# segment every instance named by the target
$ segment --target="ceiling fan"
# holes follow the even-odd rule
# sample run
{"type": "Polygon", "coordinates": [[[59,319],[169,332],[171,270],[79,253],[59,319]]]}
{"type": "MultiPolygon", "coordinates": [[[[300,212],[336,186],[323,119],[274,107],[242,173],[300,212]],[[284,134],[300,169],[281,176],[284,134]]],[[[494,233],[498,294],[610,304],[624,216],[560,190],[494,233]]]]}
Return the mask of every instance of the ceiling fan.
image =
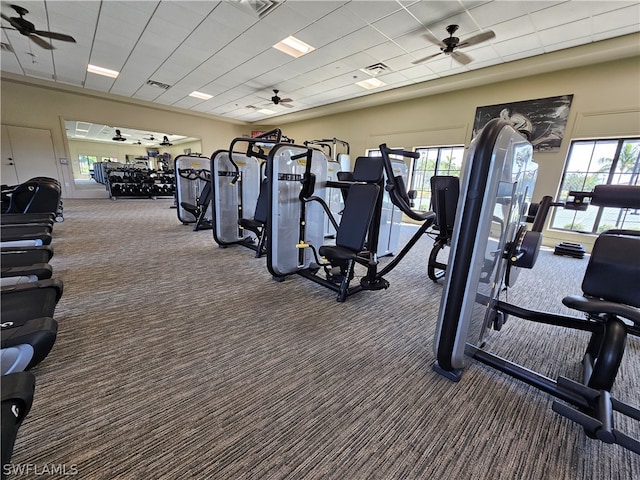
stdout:
{"type": "Polygon", "coordinates": [[[1,27],[8,29],[16,30],[21,34],[30,38],[35,43],[45,49],[50,50],[55,49],[51,44],[40,37],[45,37],[62,41],[75,43],[77,41],[71,36],[66,34],[53,32],[49,31],[37,30],[33,24],[22,17],[28,13],[28,10],[23,7],[16,5],[10,5],[20,17],[9,17],[2,13],[1,16],[4,20],[8,21],[13,28],[9,27],[1,27]]]}
{"type": "Polygon", "coordinates": [[[151,133],[148,138],[146,137],[142,139],[150,141],[154,141],[157,139],[153,136],[155,135],[151,133]]]}
{"type": "Polygon", "coordinates": [[[173,145],[169,140],[167,135],[163,136],[163,141],[158,145],[165,146],[171,146],[173,145]]]}
{"type": "Polygon", "coordinates": [[[290,98],[284,98],[284,99],[278,96],[279,90],[275,89],[273,89],[274,94],[275,95],[271,97],[271,102],[275,105],[281,105],[288,108],[292,108],[294,106],[288,104],[294,101],[290,98]]]}
{"type": "Polygon", "coordinates": [[[458,51],[457,49],[471,46],[495,38],[495,33],[490,30],[468,38],[462,41],[457,37],[453,36],[460,26],[456,25],[448,25],[445,30],[449,33],[449,37],[442,40],[439,40],[434,36],[425,32],[424,36],[428,41],[440,47],[441,52],[413,61],[412,64],[418,64],[435,57],[443,53],[450,56],[459,63],[467,66],[473,59],[468,55],[458,51]]]}

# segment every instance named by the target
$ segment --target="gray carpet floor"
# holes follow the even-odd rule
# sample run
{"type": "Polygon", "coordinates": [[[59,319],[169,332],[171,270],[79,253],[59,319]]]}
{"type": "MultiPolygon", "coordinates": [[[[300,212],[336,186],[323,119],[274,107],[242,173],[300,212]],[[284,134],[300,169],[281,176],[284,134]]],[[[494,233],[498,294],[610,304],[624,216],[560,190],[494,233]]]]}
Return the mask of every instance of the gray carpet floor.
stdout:
{"type": "MultiPolygon", "coordinates": [[[[210,231],[193,232],[179,222],[169,200],[64,200],[65,221],[54,226],[54,276],[64,281],[64,293],[55,313],[59,324],[58,340],[48,358],[34,370],[37,383],[33,408],[19,432],[12,463],[75,466],[81,479],[551,479],[640,479],[640,455],[587,438],[579,426],[551,412],[552,397],[471,360],[460,382],[453,383],[433,372],[433,338],[442,286],[428,280],[425,265],[432,241],[426,236],[388,277],[389,290],[359,293],[338,304],[334,293],[296,275],[279,284],[271,279],[263,259],[244,247],[217,248],[210,231]]],[[[580,360],[589,337],[584,333],[512,319],[489,339],[491,350],[551,377],[580,378],[580,360]]],[[[529,308],[571,314],[561,303],[562,296],[578,292],[586,261],[541,252],[535,269],[523,272],[507,300],[529,308]]],[[[613,394],[637,406],[640,377],[638,339],[630,338],[613,394]]],[[[640,425],[620,418],[619,429],[640,438],[640,425]]],[[[415,227],[403,227],[405,239],[415,227]]]]}

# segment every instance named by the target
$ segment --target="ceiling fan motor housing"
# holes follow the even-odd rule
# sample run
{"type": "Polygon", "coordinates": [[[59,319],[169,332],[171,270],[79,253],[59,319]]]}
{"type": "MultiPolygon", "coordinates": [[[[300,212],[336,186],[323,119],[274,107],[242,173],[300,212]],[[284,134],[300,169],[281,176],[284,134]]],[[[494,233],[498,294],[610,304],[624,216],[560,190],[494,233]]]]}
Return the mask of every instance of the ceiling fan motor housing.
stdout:
{"type": "Polygon", "coordinates": [[[447,46],[446,47],[440,49],[445,53],[450,53],[454,51],[454,49],[458,46],[459,42],[459,38],[457,37],[450,37],[443,39],[443,43],[447,46]]]}

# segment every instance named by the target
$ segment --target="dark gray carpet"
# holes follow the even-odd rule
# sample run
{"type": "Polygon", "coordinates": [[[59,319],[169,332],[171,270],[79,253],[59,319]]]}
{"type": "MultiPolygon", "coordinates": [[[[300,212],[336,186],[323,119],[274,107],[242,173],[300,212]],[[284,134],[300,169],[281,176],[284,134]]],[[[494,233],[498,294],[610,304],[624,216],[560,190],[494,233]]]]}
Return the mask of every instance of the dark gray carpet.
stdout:
{"type": "MultiPolygon", "coordinates": [[[[272,281],[263,260],[244,247],[217,248],[209,231],[194,232],[179,223],[169,200],[65,200],[65,222],[55,226],[53,270],[66,287],[56,312],[60,336],[50,356],[36,370],[36,396],[32,411],[19,432],[13,463],[77,465],[79,479],[468,479],[640,479],[640,457],[618,447],[587,439],[579,426],[551,412],[552,397],[473,361],[458,384],[434,374],[432,346],[441,286],[427,280],[426,260],[432,240],[425,238],[388,278],[392,285],[387,291],[359,293],[339,305],[333,293],[299,276],[280,283],[272,281]]],[[[512,319],[491,340],[491,349],[554,378],[561,375],[579,379],[581,357],[588,338],[586,334],[512,319]]],[[[587,260],[558,257],[543,251],[534,270],[523,273],[507,300],[532,308],[569,313],[559,302],[564,295],[577,293],[587,260]]],[[[616,386],[617,397],[637,405],[640,376],[638,340],[631,338],[616,386]]],[[[625,421],[619,427],[638,438],[640,425],[625,421]]]]}

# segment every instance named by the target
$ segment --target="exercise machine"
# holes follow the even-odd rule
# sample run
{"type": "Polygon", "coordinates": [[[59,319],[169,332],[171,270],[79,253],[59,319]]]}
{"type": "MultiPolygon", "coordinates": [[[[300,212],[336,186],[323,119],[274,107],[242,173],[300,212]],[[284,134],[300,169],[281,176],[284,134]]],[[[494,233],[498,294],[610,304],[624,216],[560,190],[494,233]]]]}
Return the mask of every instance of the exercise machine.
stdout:
{"type": "Polygon", "coordinates": [[[212,199],[211,184],[211,160],[205,157],[186,155],[178,155],[174,161],[174,167],[176,182],[176,201],[178,218],[184,225],[194,223],[193,231],[212,228],[212,222],[211,203],[212,199]]]}
{"type": "Polygon", "coordinates": [[[379,290],[388,288],[389,282],[384,278],[404,257],[431,224],[435,216],[434,212],[421,212],[412,210],[402,175],[396,175],[390,156],[413,157],[415,153],[389,149],[383,144],[381,157],[358,157],[349,181],[329,182],[326,178],[326,157],[316,149],[276,145],[272,150],[267,163],[270,182],[269,231],[267,266],[274,279],[279,280],[290,274],[299,274],[338,293],[336,301],[343,302],[350,295],[363,290],[379,290]],[[380,270],[377,256],[384,191],[388,192],[391,202],[402,211],[421,224],[414,235],[394,259],[380,270]],[[333,218],[326,202],[327,187],[339,188],[346,193],[340,224],[335,223],[336,234],[335,245],[325,245],[323,241],[323,214],[333,218]],[[367,271],[357,285],[351,285],[356,265],[363,265],[367,271]],[[325,276],[317,275],[321,267],[325,276]]]}
{"type": "Polygon", "coordinates": [[[263,190],[262,205],[258,204],[264,178],[264,163],[270,149],[282,140],[282,133],[278,128],[252,138],[240,137],[233,139],[228,150],[218,150],[211,156],[211,188],[213,201],[212,216],[214,241],[221,247],[233,245],[242,245],[255,251],[258,258],[263,252],[265,230],[264,205],[265,193],[263,190]],[[240,152],[235,149],[238,144],[246,144],[246,150],[240,152]]]}
{"type": "Polygon", "coordinates": [[[0,333],[1,343],[1,374],[26,370],[38,364],[48,355],[56,340],[58,324],[53,318],[56,306],[63,292],[63,285],[61,281],[53,279],[46,279],[6,286],[2,286],[0,304],[2,321],[0,333]]]}
{"type": "MultiPolygon", "coordinates": [[[[458,382],[468,361],[474,359],[559,398],[553,405],[554,411],[582,425],[588,436],[610,443],[615,443],[640,454],[640,443],[614,427],[614,412],[640,421],[640,410],[615,399],[610,392],[622,358],[627,334],[640,334],[640,298],[637,293],[637,279],[640,272],[640,235],[636,232],[617,230],[605,232],[597,239],[582,285],[583,295],[566,297],[563,304],[585,314],[585,319],[528,310],[501,300],[499,296],[516,282],[520,269],[534,267],[541,241],[540,229],[551,201],[549,196],[538,212],[531,232],[526,227],[527,209],[538,168],[533,161],[531,144],[508,124],[498,118],[488,123],[472,142],[464,162],[460,183],[461,192],[434,341],[435,371],[458,382]],[[509,316],[526,320],[585,331],[591,334],[583,360],[584,374],[581,383],[561,377],[556,381],[492,353],[487,349],[488,331],[499,330],[509,316]]],[[[640,204],[640,187],[600,186],[591,193],[592,203],[604,206],[638,208],[640,204]]]]}
{"type": "Polygon", "coordinates": [[[322,151],[298,145],[279,143],[271,147],[266,164],[267,189],[267,268],[275,280],[283,280],[286,276],[304,271],[310,268],[315,269],[319,268],[310,249],[304,247],[308,245],[322,245],[325,237],[324,214],[322,207],[316,202],[309,204],[300,200],[304,193],[325,200],[327,166],[328,160],[322,151]]]}

